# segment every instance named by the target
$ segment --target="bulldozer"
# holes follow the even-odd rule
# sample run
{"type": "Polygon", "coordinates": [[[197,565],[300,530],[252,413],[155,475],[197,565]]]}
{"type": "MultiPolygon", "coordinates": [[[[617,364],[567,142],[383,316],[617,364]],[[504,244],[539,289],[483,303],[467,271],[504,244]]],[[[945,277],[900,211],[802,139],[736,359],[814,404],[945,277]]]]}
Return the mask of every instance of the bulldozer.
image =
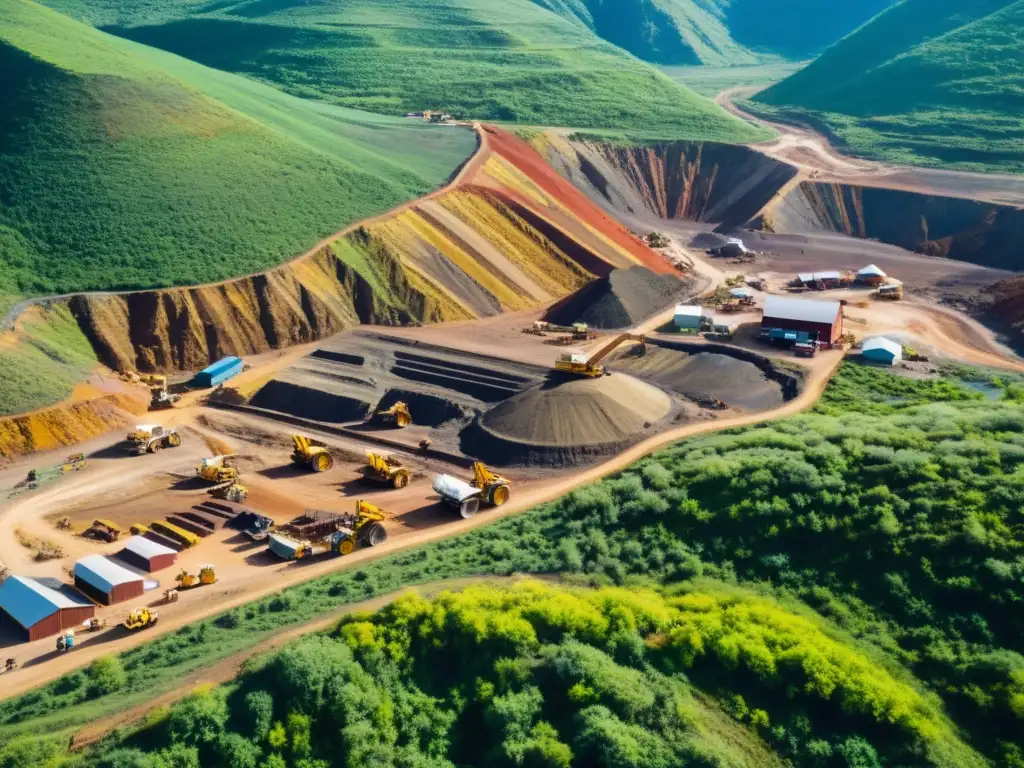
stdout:
{"type": "Polygon", "coordinates": [[[126,436],[127,451],[140,455],[146,453],[153,453],[165,447],[177,447],[181,445],[182,439],[180,434],[174,429],[157,425],[137,425],[135,430],[126,436]]]}
{"type": "Polygon", "coordinates": [[[378,482],[392,485],[396,489],[400,489],[408,485],[411,476],[409,471],[397,458],[372,452],[367,452],[367,464],[362,470],[364,478],[378,482]]]}
{"type": "Polygon", "coordinates": [[[401,429],[412,425],[412,417],[407,404],[401,400],[386,409],[378,409],[373,415],[372,420],[377,423],[385,425],[391,425],[401,429]]]}
{"type": "Polygon", "coordinates": [[[456,508],[462,517],[467,519],[476,515],[481,504],[497,507],[504,504],[510,499],[510,484],[509,480],[493,472],[483,462],[475,462],[473,467],[474,471],[474,479],[468,483],[460,479],[447,475],[439,475],[434,479],[433,488],[438,494],[444,504],[456,508]]]}
{"type": "Polygon", "coordinates": [[[96,519],[89,528],[84,531],[82,537],[108,542],[113,542],[117,541],[123,531],[118,525],[108,520],[102,519],[96,519]]]}
{"type": "Polygon", "coordinates": [[[219,486],[211,490],[210,493],[213,497],[240,504],[246,501],[248,494],[248,487],[235,481],[228,485],[219,486]]]}
{"type": "Polygon", "coordinates": [[[185,590],[200,586],[213,584],[217,581],[215,565],[201,565],[198,574],[193,574],[184,569],[176,576],[176,580],[179,590],[185,590]]]}
{"type": "Polygon", "coordinates": [[[299,435],[292,435],[294,447],[291,457],[293,463],[306,466],[319,473],[330,470],[333,466],[334,462],[333,458],[325,444],[312,438],[299,435]]]}
{"type": "Polygon", "coordinates": [[[381,522],[389,517],[380,508],[366,501],[358,500],[356,506],[356,512],[349,524],[339,528],[331,537],[331,551],[344,555],[352,553],[359,544],[372,547],[382,544],[387,538],[387,532],[381,522]]]}
{"type": "Polygon", "coordinates": [[[175,393],[169,393],[166,388],[155,387],[151,389],[151,400],[149,407],[149,411],[169,409],[174,407],[177,402],[181,400],[181,394],[175,393]]]}
{"type": "Polygon", "coordinates": [[[133,632],[148,628],[154,626],[158,620],[158,613],[145,607],[134,609],[128,614],[123,624],[126,630],[133,632]]]}
{"type": "Polygon", "coordinates": [[[632,341],[646,346],[646,337],[641,335],[625,333],[618,336],[589,357],[580,352],[571,352],[561,355],[555,364],[555,371],[580,375],[593,378],[604,376],[607,372],[603,365],[599,364],[604,358],[622,344],[632,341]]]}
{"type": "Polygon", "coordinates": [[[201,459],[201,464],[196,467],[196,476],[207,482],[219,484],[231,484],[238,480],[240,474],[237,468],[230,463],[231,455],[223,455],[201,459]]]}

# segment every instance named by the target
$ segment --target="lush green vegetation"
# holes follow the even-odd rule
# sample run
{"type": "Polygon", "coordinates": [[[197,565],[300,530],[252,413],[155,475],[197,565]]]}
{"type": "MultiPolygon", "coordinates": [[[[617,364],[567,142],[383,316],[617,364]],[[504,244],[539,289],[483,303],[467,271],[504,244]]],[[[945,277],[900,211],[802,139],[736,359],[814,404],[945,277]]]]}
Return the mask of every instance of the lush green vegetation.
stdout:
{"type": "Polygon", "coordinates": [[[887,11],[822,55],[805,69],[757,96],[758,103],[786,111],[801,113],[822,124],[853,152],[897,162],[1019,172],[1024,168],[1024,2],[1017,0],[982,0],[967,4],[951,0],[908,0],[887,11]]]}
{"type": "Polygon", "coordinates": [[[350,222],[436,188],[472,151],[475,141],[468,131],[426,126],[297,99],[244,78],[211,70],[166,53],[107,35],[26,0],[0,3],[0,89],[6,96],[0,120],[0,295],[14,296],[96,289],[141,288],[213,281],[277,265],[350,222]]]}
{"type": "Polygon", "coordinates": [[[446,111],[456,116],[535,125],[616,129],[650,136],[703,138],[739,142],[755,138],[759,132],[668,79],[651,67],[601,39],[576,18],[557,15],[528,0],[464,0],[441,3],[425,0],[358,0],[340,6],[291,0],[269,3],[261,0],[195,5],[166,0],[47,0],[53,7],[78,15],[117,34],[170,51],[218,69],[245,74],[280,87],[293,94],[386,114],[429,109],[446,111]]]}
{"type": "MultiPolygon", "coordinates": [[[[991,378],[1000,399],[990,399],[963,382],[976,374],[951,369],[944,378],[919,380],[847,363],[813,412],[774,423],[686,441],[639,462],[623,473],[553,503],[463,536],[324,577],[171,634],[120,655],[118,685],[98,687],[89,670],[70,675],[31,694],[0,703],[0,765],[23,765],[33,749],[63,751],[69,728],[172,688],[181,674],[343,604],[412,584],[467,574],[564,573],[597,584],[649,585],[666,598],[670,618],[636,622],[612,644],[579,628],[555,631],[539,611],[536,644],[479,653],[481,666],[504,656],[533,671],[544,666],[548,647],[563,648],[567,635],[616,661],[601,677],[641,674],[652,692],[686,674],[688,683],[758,735],[780,757],[800,766],[983,765],[972,749],[997,766],[1024,766],[1024,615],[1017,609],[1024,597],[1024,391],[1018,382],[991,378]]],[[[393,713],[403,700],[391,681],[436,700],[437,719],[468,716],[465,701],[428,686],[431,670],[443,669],[442,651],[426,640],[414,643],[413,658],[387,657],[402,646],[397,607],[376,618],[347,621],[341,635],[372,683],[393,693],[376,701],[393,713]]],[[[696,745],[694,730],[670,721],[629,720],[601,697],[573,702],[571,725],[557,719],[565,693],[542,675],[519,683],[539,686],[542,697],[519,739],[556,737],[539,723],[552,724],[559,743],[581,756],[584,704],[605,707],[625,723],[619,733],[626,744],[634,722],[662,735],[662,743],[696,745]]],[[[287,725],[288,714],[335,717],[336,710],[311,710],[283,697],[269,716],[287,725]]],[[[438,632],[471,631],[483,642],[499,619],[438,624],[438,632]]],[[[228,692],[227,712],[237,713],[231,700],[268,685],[258,669],[228,692]]],[[[171,718],[126,747],[161,748],[171,718]]],[[[495,686],[493,696],[521,694],[526,688],[495,686]]],[[[281,748],[288,764],[316,766],[281,748]]],[[[258,737],[249,750],[275,751],[269,741],[258,737]]],[[[365,727],[353,721],[352,742],[361,744],[365,727]]],[[[472,672],[484,682],[508,683],[481,670],[472,672]]],[[[319,664],[292,665],[316,676],[319,664]]],[[[461,687],[469,678],[456,675],[449,684],[461,687]]],[[[359,752],[351,765],[371,764],[359,752]]],[[[243,739],[257,733],[238,727],[243,739]]]]}
{"type": "Polygon", "coordinates": [[[758,65],[726,67],[696,66],[662,67],[662,71],[673,80],[708,98],[713,98],[723,91],[733,88],[748,87],[766,87],[782,80],[798,70],[802,65],[788,62],[779,62],[758,65]]]}
{"type": "Polygon", "coordinates": [[[19,322],[18,329],[0,349],[0,415],[14,414],[48,406],[69,396],[76,385],[86,379],[89,373],[98,366],[98,361],[89,342],[66,307],[60,306],[19,322]]]}

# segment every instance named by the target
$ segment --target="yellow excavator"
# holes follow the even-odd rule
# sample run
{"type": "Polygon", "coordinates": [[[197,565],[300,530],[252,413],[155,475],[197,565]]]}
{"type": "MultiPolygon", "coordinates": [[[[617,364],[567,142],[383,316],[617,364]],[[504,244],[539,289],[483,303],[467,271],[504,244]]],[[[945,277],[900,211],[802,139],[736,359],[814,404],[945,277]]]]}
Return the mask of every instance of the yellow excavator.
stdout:
{"type": "Polygon", "coordinates": [[[381,545],[387,538],[387,532],[381,522],[389,516],[378,507],[363,500],[358,500],[356,506],[356,513],[349,526],[340,528],[331,536],[331,550],[341,555],[351,554],[359,544],[371,547],[381,545]]]}
{"type": "Polygon", "coordinates": [[[196,476],[207,482],[219,484],[224,483],[233,483],[238,480],[240,474],[238,469],[230,463],[232,456],[228,455],[203,458],[201,464],[196,467],[196,476]]]}
{"type": "Polygon", "coordinates": [[[372,452],[367,452],[367,463],[363,470],[363,475],[367,479],[392,485],[396,489],[404,488],[409,483],[411,475],[408,469],[397,458],[372,452]]]}
{"type": "Polygon", "coordinates": [[[403,401],[399,401],[386,409],[378,409],[373,416],[373,421],[385,425],[389,424],[399,428],[404,428],[412,425],[412,416],[407,404],[403,401]]]}
{"type": "Polygon", "coordinates": [[[556,371],[596,378],[607,374],[604,366],[599,364],[604,358],[622,344],[632,341],[646,346],[646,336],[637,334],[625,333],[618,336],[589,357],[579,352],[569,352],[561,355],[554,365],[556,371]]]}
{"type": "Polygon", "coordinates": [[[334,461],[326,444],[309,437],[298,435],[292,435],[294,447],[291,457],[294,464],[306,466],[318,473],[330,470],[334,466],[334,461]]]}
{"type": "Polygon", "coordinates": [[[158,620],[158,613],[145,607],[132,610],[126,618],[123,625],[128,631],[133,632],[154,626],[158,620]]]}
{"type": "Polygon", "coordinates": [[[470,484],[472,487],[480,489],[483,502],[492,506],[501,506],[510,499],[510,481],[492,471],[482,462],[477,461],[473,464],[474,477],[470,484]]]}
{"type": "Polygon", "coordinates": [[[178,584],[178,588],[183,590],[205,585],[210,585],[217,581],[215,566],[211,565],[201,565],[198,574],[193,574],[184,569],[180,572],[176,578],[178,584]]]}

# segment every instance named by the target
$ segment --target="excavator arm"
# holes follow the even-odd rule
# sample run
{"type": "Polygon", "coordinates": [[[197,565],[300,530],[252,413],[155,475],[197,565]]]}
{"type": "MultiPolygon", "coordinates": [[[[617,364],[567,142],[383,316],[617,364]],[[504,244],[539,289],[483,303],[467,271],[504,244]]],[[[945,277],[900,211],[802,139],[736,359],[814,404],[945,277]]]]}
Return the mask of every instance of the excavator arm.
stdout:
{"type": "Polygon", "coordinates": [[[382,521],[387,519],[387,515],[377,506],[363,500],[357,500],[357,514],[362,520],[371,521],[382,521]]]}
{"type": "Polygon", "coordinates": [[[625,333],[620,335],[594,353],[587,361],[587,365],[591,367],[595,366],[609,354],[622,344],[631,341],[646,345],[646,336],[639,334],[635,334],[625,333]]]}

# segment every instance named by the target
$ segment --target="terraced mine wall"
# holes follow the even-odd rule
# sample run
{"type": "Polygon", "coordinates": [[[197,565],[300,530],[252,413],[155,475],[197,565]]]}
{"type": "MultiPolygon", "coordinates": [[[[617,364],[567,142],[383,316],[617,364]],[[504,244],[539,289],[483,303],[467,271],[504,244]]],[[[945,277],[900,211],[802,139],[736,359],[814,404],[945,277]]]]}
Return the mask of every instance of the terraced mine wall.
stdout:
{"type": "Polygon", "coordinates": [[[100,398],[56,407],[20,416],[0,419],[0,457],[11,459],[34,452],[50,450],[71,446],[120,428],[127,428],[134,422],[132,416],[145,412],[146,405],[130,397],[113,394],[100,398]]]}
{"type": "Polygon", "coordinates": [[[548,137],[545,150],[552,165],[592,200],[619,215],[652,215],[658,218],[696,221],[720,224],[724,230],[739,226],[754,217],[797,176],[797,169],[746,147],[713,143],[673,142],[644,147],[624,147],[606,143],[548,137]]]}
{"type": "Polygon", "coordinates": [[[801,182],[772,203],[750,223],[751,227],[779,233],[836,233],[876,240],[923,254],[993,267],[1017,270],[1024,268],[1024,255],[1019,247],[1024,235],[1024,209],[958,198],[929,195],[890,189],[818,182],[801,182]]]}

